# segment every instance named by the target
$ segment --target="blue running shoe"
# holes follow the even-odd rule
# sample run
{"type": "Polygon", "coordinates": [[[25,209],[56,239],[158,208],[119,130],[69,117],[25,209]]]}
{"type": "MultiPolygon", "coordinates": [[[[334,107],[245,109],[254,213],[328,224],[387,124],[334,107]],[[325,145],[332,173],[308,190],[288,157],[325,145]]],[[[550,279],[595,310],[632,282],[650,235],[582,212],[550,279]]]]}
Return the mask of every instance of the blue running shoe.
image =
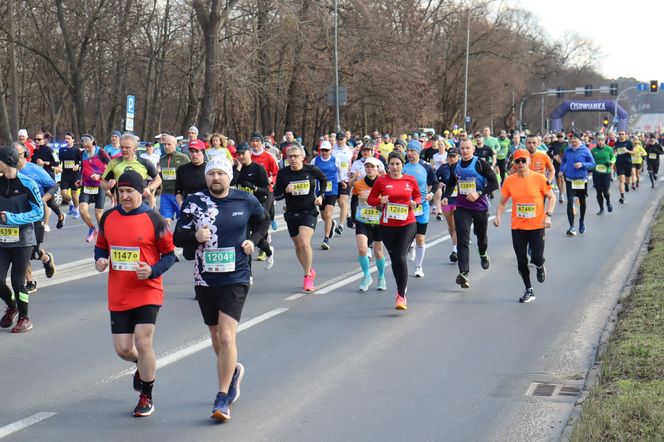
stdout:
{"type": "Polygon", "coordinates": [[[364,276],[359,286],[359,290],[362,292],[366,292],[369,288],[373,281],[371,276],[369,275],[365,275],[367,276],[364,276]]]}
{"type": "Polygon", "coordinates": [[[244,374],[245,369],[243,365],[238,362],[231,381],[229,388],[228,395],[227,395],[229,403],[235,402],[240,396],[240,385],[242,381],[244,374]]]}
{"type": "Polygon", "coordinates": [[[219,392],[216,397],[213,408],[211,418],[216,419],[221,421],[225,421],[230,419],[230,411],[229,404],[230,406],[228,395],[225,393],[219,392]]]}
{"type": "Polygon", "coordinates": [[[278,224],[276,220],[274,220],[271,222],[271,226],[272,230],[276,231],[278,228],[278,224]]]}

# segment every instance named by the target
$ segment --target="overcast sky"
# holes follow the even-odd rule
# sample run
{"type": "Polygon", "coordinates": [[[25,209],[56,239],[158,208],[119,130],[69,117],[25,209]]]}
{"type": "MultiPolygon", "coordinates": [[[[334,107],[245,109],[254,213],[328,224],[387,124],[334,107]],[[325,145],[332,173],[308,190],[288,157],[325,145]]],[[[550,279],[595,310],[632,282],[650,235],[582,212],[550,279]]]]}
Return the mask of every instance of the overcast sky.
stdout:
{"type": "Polygon", "coordinates": [[[539,24],[555,39],[561,39],[565,32],[571,31],[591,39],[600,45],[603,55],[601,65],[597,67],[598,71],[608,78],[633,77],[641,81],[657,80],[664,83],[664,34],[661,23],[664,18],[664,0],[632,0],[628,1],[606,0],[512,0],[509,2],[533,12],[537,16],[539,24]]]}

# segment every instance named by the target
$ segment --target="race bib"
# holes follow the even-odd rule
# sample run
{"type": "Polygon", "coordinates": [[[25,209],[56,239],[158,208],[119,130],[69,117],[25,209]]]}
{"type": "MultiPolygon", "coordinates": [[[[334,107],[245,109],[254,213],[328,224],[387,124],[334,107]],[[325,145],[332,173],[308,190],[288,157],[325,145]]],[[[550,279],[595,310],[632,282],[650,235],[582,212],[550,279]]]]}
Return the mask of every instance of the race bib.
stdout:
{"type": "Polygon", "coordinates": [[[458,186],[455,186],[454,190],[450,197],[453,198],[458,196],[458,186]]]}
{"type": "Polygon", "coordinates": [[[608,167],[604,165],[599,165],[599,164],[595,166],[595,171],[601,173],[607,173],[608,171],[608,167]]]}
{"type": "Polygon", "coordinates": [[[204,249],[203,258],[204,271],[216,273],[223,272],[231,272],[235,271],[235,247],[224,247],[226,248],[204,249]]]}
{"type": "Polygon", "coordinates": [[[308,195],[310,192],[310,181],[308,180],[302,180],[300,181],[294,181],[291,183],[293,187],[292,195],[308,195]]]}
{"type": "Polygon", "coordinates": [[[75,165],[75,161],[73,160],[64,160],[63,164],[65,169],[73,169],[75,165]]]}
{"type": "Polygon", "coordinates": [[[465,195],[472,194],[470,193],[476,192],[476,183],[474,179],[470,179],[472,180],[462,180],[458,181],[458,189],[460,194],[465,195]]]}
{"type": "Polygon", "coordinates": [[[516,218],[522,218],[526,219],[535,218],[536,214],[536,206],[533,202],[533,204],[516,204],[516,218]]]}
{"type": "Polygon", "coordinates": [[[347,162],[341,162],[341,169],[343,170],[347,170],[349,165],[349,163],[347,162]]]}
{"type": "Polygon", "coordinates": [[[423,215],[423,208],[421,204],[418,204],[413,211],[413,212],[416,217],[419,216],[423,215]]]}
{"type": "Polygon", "coordinates": [[[358,207],[359,216],[357,216],[357,219],[367,224],[379,224],[380,213],[379,209],[371,207],[358,207]]]}
{"type": "Polygon", "coordinates": [[[163,168],[162,171],[162,176],[164,180],[169,180],[167,181],[176,180],[176,169],[174,168],[163,168]]]}
{"type": "Polygon", "coordinates": [[[627,149],[623,147],[619,147],[621,148],[617,148],[617,154],[619,155],[628,153],[627,149]]]}
{"type": "Polygon", "coordinates": [[[97,195],[99,192],[99,187],[88,186],[84,186],[84,190],[83,188],[85,194],[93,195],[97,195]]]}
{"type": "Polygon", "coordinates": [[[326,190],[326,192],[331,192],[333,187],[333,183],[331,181],[327,181],[326,190]]]}
{"type": "Polygon", "coordinates": [[[19,241],[19,227],[0,226],[0,243],[13,243],[19,241]]]}
{"type": "Polygon", "coordinates": [[[650,159],[656,159],[658,158],[658,154],[656,153],[650,153],[648,157],[650,159]]]}
{"type": "Polygon", "coordinates": [[[583,179],[574,179],[576,180],[572,180],[572,189],[575,190],[580,190],[585,189],[585,187],[587,180],[583,179]]]}
{"type": "Polygon", "coordinates": [[[129,247],[111,246],[111,265],[113,270],[120,271],[135,271],[138,266],[140,258],[140,247],[129,247]]]}
{"type": "Polygon", "coordinates": [[[388,203],[386,209],[386,217],[389,219],[399,220],[402,221],[408,219],[409,209],[409,205],[403,204],[392,203],[388,203]]]}

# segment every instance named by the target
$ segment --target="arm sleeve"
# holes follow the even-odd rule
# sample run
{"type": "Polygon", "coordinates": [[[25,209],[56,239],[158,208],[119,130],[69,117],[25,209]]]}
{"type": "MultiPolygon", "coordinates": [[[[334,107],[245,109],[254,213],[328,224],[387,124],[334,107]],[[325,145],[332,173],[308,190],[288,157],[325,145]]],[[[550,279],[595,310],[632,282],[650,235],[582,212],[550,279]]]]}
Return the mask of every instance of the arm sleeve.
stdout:
{"type": "Polygon", "coordinates": [[[313,172],[315,176],[319,183],[319,191],[317,196],[325,195],[325,191],[327,187],[327,181],[328,181],[326,176],[318,167],[314,166],[313,167],[313,172]]]}
{"type": "Polygon", "coordinates": [[[160,232],[157,241],[157,245],[161,256],[159,261],[151,266],[152,272],[150,279],[158,278],[175,264],[177,260],[177,258],[174,252],[173,236],[169,229],[167,224],[160,218],[160,232]]]}
{"type": "Polygon", "coordinates": [[[430,192],[434,193],[435,194],[438,189],[439,186],[438,181],[434,172],[434,168],[429,165],[428,164],[426,168],[427,172],[427,185],[432,187],[431,188],[430,192]]]}
{"type": "Polygon", "coordinates": [[[481,170],[479,171],[487,180],[486,184],[483,191],[484,194],[488,194],[498,189],[499,185],[494,171],[490,164],[483,160],[479,160],[478,163],[480,163],[481,170]]]}
{"type": "Polygon", "coordinates": [[[265,210],[260,204],[256,198],[252,196],[251,198],[252,204],[252,215],[249,220],[249,224],[251,232],[250,239],[254,244],[256,244],[267,235],[270,224],[270,220],[269,216],[265,210]]]}
{"type": "Polygon", "coordinates": [[[182,165],[176,169],[175,195],[179,194],[182,195],[183,193],[183,181],[182,177],[184,172],[183,173],[182,165]]]}
{"type": "MultiPolygon", "coordinates": [[[[183,203],[181,212],[176,225],[173,236],[174,245],[190,251],[198,247],[198,242],[195,235],[196,231],[194,221],[194,216],[192,212],[194,204],[190,200],[191,197],[187,197],[183,203]]],[[[185,253],[185,257],[189,258],[187,253],[185,253]]]]}
{"type": "Polygon", "coordinates": [[[422,204],[422,195],[419,189],[419,184],[418,186],[417,181],[414,177],[410,177],[411,181],[412,181],[413,185],[412,199],[418,204],[422,204]]]}
{"type": "Polygon", "coordinates": [[[100,258],[104,258],[108,259],[109,255],[109,250],[108,243],[105,237],[104,227],[105,221],[108,215],[112,212],[108,210],[102,217],[100,221],[100,226],[95,245],[94,252],[94,260],[96,261],[100,258]]]}
{"type": "Polygon", "coordinates": [[[33,223],[41,220],[44,216],[44,212],[43,203],[37,184],[30,179],[20,178],[21,182],[28,189],[28,201],[32,210],[27,212],[17,213],[5,212],[8,225],[23,225],[33,223]]]}
{"type": "Polygon", "coordinates": [[[267,173],[263,167],[259,167],[257,174],[257,188],[254,193],[263,198],[267,197],[269,194],[269,179],[267,173]]]}
{"type": "Polygon", "coordinates": [[[288,168],[282,168],[277,175],[276,180],[275,187],[274,185],[273,193],[275,200],[279,200],[284,199],[285,195],[285,189],[286,185],[284,182],[284,177],[287,172],[288,168]]]}
{"type": "Polygon", "coordinates": [[[450,175],[448,180],[446,184],[445,185],[445,191],[442,198],[450,198],[457,184],[457,178],[456,180],[455,170],[458,164],[458,162],[450,167],[450,175]]]}
{"type": "Polygon", "coordinates": [[[367,203],[372,206],[380,206],[380,200],[379,196],[381,195],[382,191],[382,179],[377,179],[372,187],[371,191],[367,199],[367,203]]]}

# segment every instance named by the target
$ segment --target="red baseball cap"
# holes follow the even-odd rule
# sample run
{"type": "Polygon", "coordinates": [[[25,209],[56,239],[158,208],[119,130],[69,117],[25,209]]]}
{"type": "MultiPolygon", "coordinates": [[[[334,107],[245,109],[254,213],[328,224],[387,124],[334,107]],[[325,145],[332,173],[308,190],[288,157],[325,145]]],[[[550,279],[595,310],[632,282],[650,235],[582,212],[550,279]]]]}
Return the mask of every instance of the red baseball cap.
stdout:
{"type": "Polygon", "coordinates": [[[191,151],[191,149],[200,150],[205,150],[206,148],[205,143],[200,140],[196,139],[189,142],[188,146],[191,151]]]}

